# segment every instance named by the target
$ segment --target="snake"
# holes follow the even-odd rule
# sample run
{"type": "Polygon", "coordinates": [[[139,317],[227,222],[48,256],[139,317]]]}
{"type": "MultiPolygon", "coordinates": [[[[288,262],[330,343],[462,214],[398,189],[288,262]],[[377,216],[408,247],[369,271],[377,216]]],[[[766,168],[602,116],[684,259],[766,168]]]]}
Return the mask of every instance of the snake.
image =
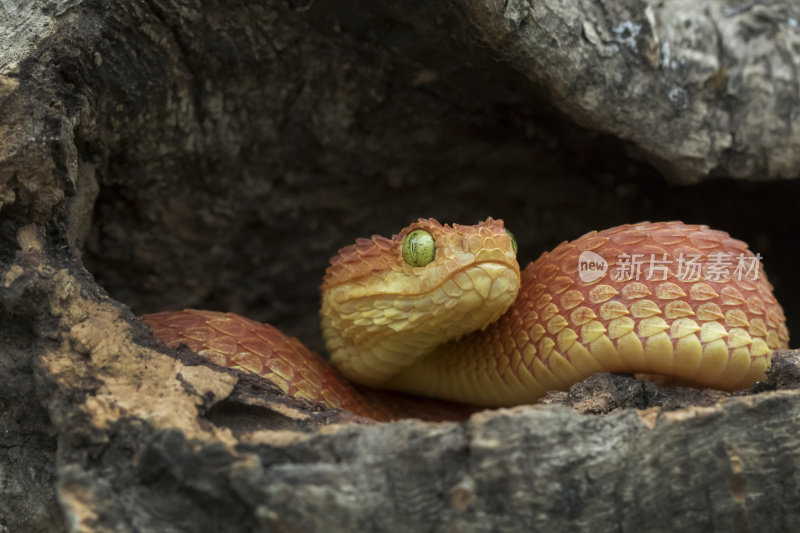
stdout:
{"type": "Polygon", "coordinates": [[[726,232],[680,222],[641,222],[590,232],[570,242],[565,241],[521,270],[517,260],[518,243],[501,219],[489,218],[474,225],[444,224],[432,219],[419,219],[391,237],[360,238],[331,258],[321,286],[321,325],[330,362],[272,326],[231,313],[188,309],[143,315],[158,340],[170,347],[183,345],[217,365],[259,375],[292,396],[375,420],[391,420],[425,413],[424,397],[482,408],[493,408],[535,403],[549,391],[564,390],[596,373],[630,373],[644,377],[660,376],[679,384],[730,391],[747,388],[765,377],[774,350],[788,347],[789,335],[782,310],[760,260],[744,242],[730,237],[726,232]]]}

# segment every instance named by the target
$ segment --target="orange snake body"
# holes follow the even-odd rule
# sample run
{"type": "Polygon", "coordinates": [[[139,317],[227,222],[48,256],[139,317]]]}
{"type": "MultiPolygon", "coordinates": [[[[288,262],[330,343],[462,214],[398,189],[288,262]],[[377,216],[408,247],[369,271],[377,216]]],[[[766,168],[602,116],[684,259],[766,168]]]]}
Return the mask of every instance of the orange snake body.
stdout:
{"type": "Polygon", "coordinates": [[[183,344],[217,364],[261,375],[290,395],[378,420],[414,416],[437,419],[440,407],[431,407],[429,417],[423,402],[350,384],[341,374],[364,385],[484,406],[499,406],[533,402],[550,390],[563,390],[597,372],[630,372],[665,376],[681,382],[727,390],[746,388],[764,377],[773,350],[789,345],[784,316],[761,265],[743,243],[718,230],[675,222],[625,225],[586,235],[556,247],[520,272],[511,241],[500,220],[489,219],[474,226],[442,225],[432,219],[421,219],[390,239],[375,236],[343,249],[332,259],[323,284],[323,329],[334,366],[271,326],[233,314],[198,310],[169,311],[143,316],[159,340],[172,347],[183,344]],[[429,234],[436,245],[431,263],[415,267],[403,262],[404,244],[415,229],[429,234]],[[605,262],[607,271],[595,279],[587,279],[587,259],[605,262]],[[700,264],[694,275],[681,267],[700,264]],[[756,269],[745,272],[735,268],[751,265],[756,269]]]}

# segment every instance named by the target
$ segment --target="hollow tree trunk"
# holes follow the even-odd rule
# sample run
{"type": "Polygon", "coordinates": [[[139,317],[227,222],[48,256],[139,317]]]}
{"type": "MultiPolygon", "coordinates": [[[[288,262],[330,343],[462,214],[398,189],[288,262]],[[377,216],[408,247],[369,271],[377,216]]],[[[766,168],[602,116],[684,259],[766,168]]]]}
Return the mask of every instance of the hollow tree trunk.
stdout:
{"type": "Polygon", "coordinates": [[[799,175],[797,75],[800,9],[793,1],[555,2],[211,2],[59,0],[0,4],[0,531],[434,530],[670,531],[797,530],[800,525],[800,403],[797,352],[780,353],[769,381],[744,395],[672,390],[618,376],[599,376],[534,406],[478,413],[467,422],[375,424],[286,397],[265,380],[210,366],[192,352],[167,350],[134,314],[184,306],[232,310],[279,325],[318,349],[317,288],[329,255],[359,235],[392,232],[420,215],[470,223],[488,215],[503,217],[519,238],[524,263],[563,238],[638,218],[683,218],[724,228],[761,251],[791,322],[796,303],[798,251],[785,249],[798,232],[797,181],[765,182],[799,175]]]}

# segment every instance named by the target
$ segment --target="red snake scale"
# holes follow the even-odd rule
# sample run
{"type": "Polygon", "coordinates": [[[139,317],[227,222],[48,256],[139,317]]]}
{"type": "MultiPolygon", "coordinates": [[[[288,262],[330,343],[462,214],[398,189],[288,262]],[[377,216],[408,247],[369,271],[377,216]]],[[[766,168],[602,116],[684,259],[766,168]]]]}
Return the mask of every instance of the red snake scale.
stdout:
{"type": "Polygon", "coordinates": [[[516,261],[516,244],[501,220],[489,219],[474,226],[442,225],[432,219],[421,219],[391,238],[374,236],[344,248],[332,259],[322,286],[322,324],[332,365],[271,326],[233,314],[197,310],[169,311],[143,316],[159,340],[172,347],[183,344],[217,364],[258,374],[274,383],[288,394],[379,420],[411,416],[438,418],[448,411],[443,404],[372,390],[378,388],[482,406],[503,406],[534,402],[549,390],[563,389],[597,372],[627,372],[666,376],[680,382],[728,390],[746,388],[764,376],[773,350],[788,346],[785,318],[760,263],[744,243],[709,227],[672,222],[625,225],[586,235],[561,244],[521,271],[516,261]]]}

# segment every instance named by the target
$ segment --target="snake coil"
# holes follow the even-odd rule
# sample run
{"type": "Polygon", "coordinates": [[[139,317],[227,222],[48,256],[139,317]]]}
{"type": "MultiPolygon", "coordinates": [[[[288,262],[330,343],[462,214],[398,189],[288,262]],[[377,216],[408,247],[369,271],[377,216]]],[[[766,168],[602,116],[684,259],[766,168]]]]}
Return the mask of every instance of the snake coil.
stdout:
{"type": "Polygon", "coordinates": [[[274,328],[233,314],[191,310],[162,312],[143,316],[160,340],[171,347],[183,344],[215,363],[262,375],[291,395],[377,419],[406,417],[409,403],[350,385],[342,376],[360,385],[482,406],[505,406],[534,402],[549,390],[563,389],[597,372],[631,372],[667,376],[677,381],[726,390],[745,388],[764,377],[772,351],[789,345],[785,317],[760,262],[743,242],[705,226],[670,222],[623,225],[564,242],[521,271],[516,259],[516,241],[501,220],[490,219],[473,226],[443,225],[432,219],[421,219],[390,239],[378,236],[358,240],[334,256],[323,280],[321,318],[332,365],[274,328]],[[584,271],[590,261],[595,272],[584,271]]]}

